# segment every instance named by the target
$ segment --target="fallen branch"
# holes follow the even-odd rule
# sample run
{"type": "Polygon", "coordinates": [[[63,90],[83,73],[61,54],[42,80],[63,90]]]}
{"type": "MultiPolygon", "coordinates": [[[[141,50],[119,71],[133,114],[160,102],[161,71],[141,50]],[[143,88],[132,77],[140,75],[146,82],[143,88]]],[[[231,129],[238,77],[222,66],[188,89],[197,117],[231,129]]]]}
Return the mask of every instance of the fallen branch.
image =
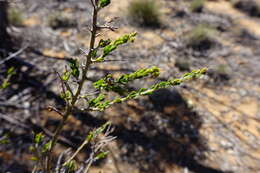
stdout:
{"type": "Polygon", "coordinates": [[[0,61],[0,65],[5,63],[7,61],[11,59],[16,57],[16,56],[20,54],[27,48],[28,48],[28,45],[26,45],[26,46],[22,48],[16,52],[3,59],[4,60],[0,61]]]}

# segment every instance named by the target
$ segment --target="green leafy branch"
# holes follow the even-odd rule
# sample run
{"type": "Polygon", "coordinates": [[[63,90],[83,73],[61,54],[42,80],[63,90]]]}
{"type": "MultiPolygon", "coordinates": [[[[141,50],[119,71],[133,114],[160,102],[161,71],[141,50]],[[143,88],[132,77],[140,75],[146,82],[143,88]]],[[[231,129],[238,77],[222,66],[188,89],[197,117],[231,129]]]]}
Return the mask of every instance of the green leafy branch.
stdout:
{"type": "Polygon", "coordinates": [[[124,74],[118,78],[114,79],[111,74],[110,74],[103,78],[93,83],[93,85],[96,89],[109,91],[113,91],[120,94],[121,95],[125,93],[126,91],[123,87],[128,83],[137,79],[143,78],[148,76],[152,77],[156,77],[159,76],[160,72],[159,68],[154,66],[155,67],[141,69],[129,74],[124,74]]]}
{"type": "Polygon", "coordinates": [[[111,41],[110,39],[104,40],[101,39],[99,43],[99,45],[95,52],[93,56],[95,57],[96,55],[98,47],[103,49],[102,54],[101,56],[97,58],[92,60],[92,62],[102,62],[104,61],[106,56],[107,56],[116,49],[117,49],[118,46],[129,42],[133,42],[137,34],[136,32],[134,33],[127,34],[119,38],[112,42],[111,41]]]}
{"type": "Polygon", "coordinates": [[[113,100],[105,100],[105,95],[101,93],[99,96],[89,101],[89,109],[93,111],[103,111],[112,105],[116,103],[121,103],[130,99],[135,99],[141,96],[150,95],[154,92],[159,89],[166,88],[172,86],[180,85],[182,83],[188,80],[189,80],[200,77],[201,75],[205,74],[207,70],[206,68],[204,68],[197,70],[193,70],[192,72],[184,74],[181,78],[176,79],[172,79],[165,81],[163,81],[153,85],[149,88],[142,88],[136,91],[134,91],[130,92],[127,96],[123,97],[117,97],[113,100]]]}

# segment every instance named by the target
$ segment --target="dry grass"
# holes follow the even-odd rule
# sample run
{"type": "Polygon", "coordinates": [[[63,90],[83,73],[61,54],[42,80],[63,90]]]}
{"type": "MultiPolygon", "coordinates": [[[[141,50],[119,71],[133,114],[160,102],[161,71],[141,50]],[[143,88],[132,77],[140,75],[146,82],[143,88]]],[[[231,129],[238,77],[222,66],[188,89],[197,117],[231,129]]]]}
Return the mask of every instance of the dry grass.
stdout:
{"type": "Polygon", "coordinates": [[[193,0],[190,5],[190,10],[193,12],[202,12],[205,2],[205,0],[193,0]]]}
{"type": "Polygon", "coordinates": [[[128,9],[128,13],[127,15],[131,23],[135,24],[139,26],[146,27],[156,27],[160,26],[161,23],[160,18],[160,12],[158,6],[158,5],[155,0],[145,0],[139,1],[141,0],[135,0],[131,2],[128,9]]]}
{"type": "Polygon", "coordinates": [[[24,18],[21,11],[19,9],[15,8],[9,8],[8,11],[8,20],[11,25],[18,26],[22,26],[23,24],[24,18]]]}
{"type": "Polygon", "coordinates": [[[205,24],[200,24],[193,28],[187,36],[187,46],[190,47],[191,47],[196,50],[206,50],[212,47],[212,46],[216,41],[216,36],[217,32],[216,29],[213,28],[205,24]]]}

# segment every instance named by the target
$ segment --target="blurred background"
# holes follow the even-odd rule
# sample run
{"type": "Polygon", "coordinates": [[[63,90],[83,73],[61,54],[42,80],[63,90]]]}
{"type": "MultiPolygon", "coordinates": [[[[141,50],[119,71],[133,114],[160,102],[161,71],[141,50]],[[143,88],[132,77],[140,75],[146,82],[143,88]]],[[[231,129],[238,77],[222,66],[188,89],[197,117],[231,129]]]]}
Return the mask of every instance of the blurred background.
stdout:
{"type": "MultiPolygon", "coordinates": [[[[175,77],[179,77],[186,72],[204,67],[209,69],[208,74],[198,80],[188,82],[177,87],[157,91],[152,95],[111,107],[104,112],[87,113],[79,109],[72,116],[65,127],[59,144],[54,154],[58,154],[68,147],[75,149],[84,139],[89,130],[99,126],[109,120],[115,128],[114,136],[118,138],[107,148],[110,152],[108,157],[96,163],[90,172],[119,173],[222,173],[230,172],[239,173],[255,173],[260,172],[260,61],[260,0],[111,0],[111,5],[100,12],[99,24],[107,23],[119,29],[114,31],[106,30],[101,32],[98,39],[105,38],[114,39],[124,34],[136,31],[138,35],[134,43],[120,48],[112,54],[111,59],[119,60],[93,65],[89,74],[89,81],[95,81],[107,74],[112,73],[117,76],[123,73],[129,73],[141,68],[157,66],[162,70],[161,75],[159,79],[139,80],[128,86],[135,89],[149,86],[153,83],[175,77]]],[[[90,35],[88,29],[91,23],[91,5],[89,0],[0,0],[0,81],[10,78],[8,87],[0,91],[0,151],[0,172],[19,173],[29,173],[34,163],[29,148],[32,144],[33,132],[37,133],[43,131],[46,136],[51,136],[60,119],[59,115],[46,109],[50,104],[62,109],[64,102],[60,97],[60,83],[55,71],[63,72],[68,59],[72,57],[81,60],[85,57],[81,49],[88,50],[90,35]],[[6,73],[12,67],[14,72],[6,73]]],[[[90,152],[86,149],[79,155],[78,160],[86,158],[90,152]]]]}

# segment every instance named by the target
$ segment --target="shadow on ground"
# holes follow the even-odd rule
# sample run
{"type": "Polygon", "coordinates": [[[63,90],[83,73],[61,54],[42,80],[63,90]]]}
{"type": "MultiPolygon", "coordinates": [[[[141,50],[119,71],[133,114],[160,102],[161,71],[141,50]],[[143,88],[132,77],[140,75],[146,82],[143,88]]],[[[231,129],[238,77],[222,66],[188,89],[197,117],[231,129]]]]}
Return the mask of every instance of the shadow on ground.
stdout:
{"type": "MultiPolygon", "coordinates": [[[[162,89],[150,96],[148,100],[137,100],[139,106],[128,105],[126,109],[131,109],[138,117],[134,118],[123,110],[118,117],[120,119],[120,123],[114,124],[115,128],[114,136],[117,136],[117,142],[120,149],[120,158],[124,161],[138,168],[142,172],[158,173],[165,172],[166,168],[176,165],[187,168],[191,171],[199,173],[222,173],[222,171],[202,165],[202,163],[205,158],[205,152],[207,152],[207,147],[205,142],[199,131],[202,124],[202,120],[200,116],[190,108],[180,94],[175,90],[162,89]]],[[[77,144],[81,142],[82,133],[88,131],[86,129],[99,126],[110,119],[97,118],[89,114],[78,112],[73,115],[84,124],[84,130],[78,127],[75,129],[68,132],[64,131],[63,135],[73,143],[71,144],[77,144]]],[[[53,97],[53,94],[46,90],[41,83],[39,83],[26,73],[19,73],[17,74],[25,74],[21,77],[25,83],[21,82],[18,88],[10,95],[14,95],[21,92],[29,86],[32,88],[41,88],[41,98],[43,93],[47,94],[44,98],[49,96],[52,98],[56,98],[56,103],[60,105],[63,104],[58,96],[53,97]]],[[[28,136],[28,131],[43,130],[39,127],[36,127],[35,124],[30,126],[28,122],[24,136],[28,136]]],[[[58,121],[49,120],[49,125],[55,127],[58,121]]],[[[127,106],[125,105],[118,105],[114,108],[121,110],[121,106],[127,106]]],[[[28,148],[30,142],[27,140],[25,149],[28,148]]],[[[9,167],[4,170],[14,167],[14,166],[9,167]]],[[[27,170],[26,165],[23,169],[27,170]]],[[[17,136],[23,136],[21,133],[17,136]]],[[[20,140],[24,146],[23,140],[20,140]]]]}
{"type": "MultiPolygon", "coordinates": [[[[167,167],[176,165],[187,168],[191,171],[199,173],[222,173],[222,171],[203,165],[202,162],[205,158],[205,152],[207,152],[207,146],[202,136],[200,135],[199,130],[202,124],[202,120],[200,116],[189,108],[180,94],[175,90],[162,89],[156,92],[150,97],[148,102],[141,101],[145,109],[139,109],[135,107],[130,108],[137,112],[139,116],[138,121],[132,120],[128,114],[122,112],[120,119],[125,119],[119,124],[115,125],[115,130],[114,134],[117,138],[118,145],[120,149],[121,154],[120,158],[124,161],[135,166],[142,172],[146,172],[155,173],[164,172],[167,167]]],[[[88,126],[98,126],[108,120],[102,119],[97,119],[92,116],[80,115],[76,115],[82,122],[88,126]]]]}

